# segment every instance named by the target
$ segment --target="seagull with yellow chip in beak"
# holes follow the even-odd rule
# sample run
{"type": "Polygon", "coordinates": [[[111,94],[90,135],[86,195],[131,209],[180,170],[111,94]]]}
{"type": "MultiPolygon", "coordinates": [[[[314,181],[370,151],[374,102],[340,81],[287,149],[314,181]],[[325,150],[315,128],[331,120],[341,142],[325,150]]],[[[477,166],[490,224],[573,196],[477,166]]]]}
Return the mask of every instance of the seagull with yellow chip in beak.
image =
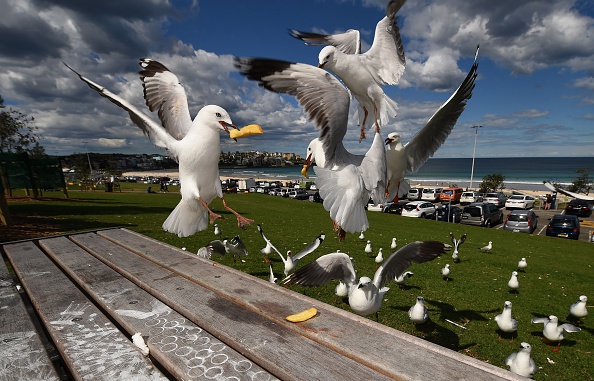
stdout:
{"type": "Polygon", "coordinates": [[[67,65],[83,81],[94,90],[128,112],[131,119],[158,147],[166,148],[179,165],[179,173],[181,200],[163,224],[163,229],[184,238],[205,229],[222,215],[213,212],[208,206],[216,197],[221,198],[224,207],[236,216],[239,228],[254,221],[244,217],[229,207],[223,197],[218,166],[220,151],[220,130],[230,134],[229,128],[237,129],[226,110],[216,105],[205,105],[192,121],[190,115],[185,90],[175,74],[169,71],[163,64],[151,59],[140,59],[140,72],[146,104],[151,111],[157,111],[161,124],[157,123],[129,102],[79,74],[67,65]]]}

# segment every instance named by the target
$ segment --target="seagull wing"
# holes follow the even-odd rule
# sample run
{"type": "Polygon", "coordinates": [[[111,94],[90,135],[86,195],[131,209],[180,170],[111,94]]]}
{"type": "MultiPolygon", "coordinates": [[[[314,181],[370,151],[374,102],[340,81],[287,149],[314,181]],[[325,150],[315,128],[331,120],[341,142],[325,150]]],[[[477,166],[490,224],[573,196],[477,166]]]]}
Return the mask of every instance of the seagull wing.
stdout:
{"type": "Polygon", "coordinates": [[[159,119],[164,127],[175,139],[180,140],[186,135],[192,125],[192,121],[190,116],[186,94],[184,88],[178,79],[176,75],[171,72],[163,65],[155,60],[147,59],[140,59],[140,65],[144,68],[140,71],[144,92],[144,97],[147,105],[152,112],[157,111],[159,119]]]}
{"type": "Polygon", "coordinates": [[[314,241],[309,244],[299,252],[296,254],[292,256],[294,262],[296,262],[303,257],[317,249],[324,240],[325,238],[325,234],[320,234],[314,241]]]}
{"type": "Polygon", "coordinates": [[[374,285],[379,289],[383,288],[386,283],[386,280],[390,281],[401,275],[404,271],[414,263],[421,263],[432,260],[445,253],[445,247],[444,243],[436,241],[417,241],[408,244],[390,255],[387,259],[385,259],[376,271],[373,281],[374,285]]]}
{"type": "Polygon", "coordinates": [[[337,78],[324,70],[310,65],[270,59],[252,58],[239,58],[235,57],[235,66],[239,69],[240,73],[249,79],[257,81],[259,85],[271,91],[292,95],[296,97],[310,119],[314,120],[316,126],[320,129],[319,138],[323,145],[327,163],[333,163],[336,159],[337,148],[342,147],[342,142],[347,130],[348,116],[350,101],[350,96],[348,91],[337,78]]]}
{"type": "Polygon", "coordinates": [[[243,256],[247,256],[248,255],[246,247],[243,242],[239,235],[237,235],[231,239],[231,242],[234,247],[236,251],[237,255],[243,256]]]}
{"type": "Polygon", "coordinates": [[[465,241],[467,236],[466,232],[465,234],[463,234],[460,238],[458,242],[458,245],[456,246],[460,247],[465,241]]]}
{"type": "Polygon", "coordinates": [[[346,54],[359,54],[361,50],[360,32],[358,30],[350,29],[343,33],[331,34],[322,34],[293,30],[289,30],[289,34],[293,37],[302,40],[308,45],[314,46],[327,45],[335,46],[337,49],[346,54]]]}
{"type": "Polygon", "coordinates": [[[549,182],[544,180],[543,184],[549,189],[553,191],[557,191],[568,196],[579,199],[590,201],[594,201],[594,196],[590,196],[576,193],[572,192],[566,190],[555,186],[549,182]]]}
{"type": "Polygon", "coordinates": [[[346,253],[331,253],[322,256],[314,261],[302,267],[284,279],[282,284],[293,284],[307,286],[319,286],[327,283],[333,279],[341,280],[349,287],[356,283],[356,273],[352,261],[346,253]]]}
{"type": "Polygon", "coordinates": [[[96,91],[101,95],[128,112],[131,119],[145,134],[149,136],[152,142],[156,145],[160,147],[169,149],[172,155],[176,156],[176,153],[172,149],[176,141],[164,128],[153,121],[150,117],[139,110],[133,105],[127,101],[111,92],[102,86],[81,75],[65,63],[63,64],[76,74],[76,75],[92,89],[96,91]]]}
{"type": "Polygon", "coordinates": [[[477,60],[479,48],[477,47],[474,63],[470,71],[460,86],[453,94],[437,111],[429,120],[425,126],[405,145],[405,152],[407,163],[407,170],[410,172],[416,172],[440,147],[448,137],[466,106],[467,100],[471,98],[475,83],[478,65],[477,60]]]}
{"type": "Polygon", "coordinates": [[[397,84],[405,69],[406,61],[402,41],[396,21],[395,14],[405,2],[407,0],[391,0],[386,8],[386,16],[378,22],[376,26],[373,44],[367,52],[359,56],[362,64],[365,65],[378,83],[383,84],[393,85],[397,84]]]}
{"type": "Polygon", "coordinates": [[[198,254],[200,256],[205,258],[210,259],[213,254],[218,254],[222,256],[226,256],[226,250],[225,246],[223,242],[219,240],[216,240],[212,241],[207,245],[199,249],[198,254]]]}
{"type": "Polygon", "coordinates": [[[451,241],[454,246],[455,248],[456,246],[456,240],[452,232],[450,232],[449,235],[451,241]]]}
{"type": "Polygon", "coordinates": [[[566,323],[561,325],[558,327],[568,332],[578,332],[582,329],[571,324],[566,323]]]}
{"type": "Polygon", "coordinates": [[[262,229],[260,224],[258,224],[257,228],[263,238],[268,245],[275,251],[276,251],[283,261],[284,263],[285,259],[285,258],[280,252],[270,241],[265,235],[262,229]]]}
{"type": "Polygon", "coordinates": [[[550,320],[546,317],[541,317],[539,318],[533,318],[531,321],[531,323],[546,323],[550,320]]]}

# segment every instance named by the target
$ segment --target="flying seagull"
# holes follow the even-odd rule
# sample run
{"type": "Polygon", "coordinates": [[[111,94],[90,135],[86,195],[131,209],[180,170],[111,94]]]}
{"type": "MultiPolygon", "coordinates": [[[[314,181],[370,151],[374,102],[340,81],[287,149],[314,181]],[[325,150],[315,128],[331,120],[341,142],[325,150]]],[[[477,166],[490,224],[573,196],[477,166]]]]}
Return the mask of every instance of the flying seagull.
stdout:
{"type": "Polygon", "coordinates": [[[151,118],[127,101],[109,91],[102,86],[81,75],[65,64],[71,70],[90,87],[101,95],[128,112],[131,119],[151,140],[155,145],[167,149],[169,153],[179,164],[179,177],[181,185],[181,200],[163,224],[164,230],[185,237],[206,229],[209,224],[222,217],[207,207],[217,197],[221,198],[224,207],[236,216],[239,228],[254,222],[242,216],[230,208],[223,197],[219,174],[218,163],[220,152],[220,130],[229,133],[229,128],[239,129],[233,124],[228,112],[216,105],[205,105],[192,121],[190,116],[185,90],[179,79],[162,64],[152,59],[140,59],[140,71],[146,104],[152,112],[156,110],[162,125],[154,122],[151,118]]]}
{"type": "Polygon", "coordinates": [[[533,360],[530,356],[531,350],[531,345],[525,342],[520,343],[520,348],[518,352],[514,352],[505,359],[505,364],[509,366],[511,372],[515,373],[521,376],[528,377],[532,377],[537,370],[538,369],[533,360]]]}
{"type": "Polygon", "coordinates": [[[311,33],[298,31],[291,31],[292,36],[303,40],[307,43],[313,45],[331,44],[322,48],[318,56],[318,67],[330,70],[340,78],[358,101],[359,107],[357,112],[359,121],[361,127],[360,140],[365,138],[365,126],[369,112],[374,112],[374,121],[377,126],[384,125],[388,122],[390,117],[396,117],[398,104],[386,95],[381,86],[386,85],[396,85],[404,72],[406,63],[403,45],[396,21],[396,13],[407,0],[391,0],[386,7],[386,16],[377,23],[373,43],[370,49],[364,53],[360,53],[360,40],[358,31],[350,31],[346,33],[335,35],[316,35],[311,33]]]}
{"type": "Polygon", "coordinates": [[[477,61],[479,49],[477,46],[473,66],[459,87],[445,103],[435,112],[422,129],[418,131],[408,143],[403,144],[400,135],[395,132],[388,134],[385,141],[386,147],[387,173],[387,199],[391,200],[402,197],[408,191],[409,185],[404,179],[406,172],[415,173],[431,158],[449,136],[461,114],[465,109],[467,102],[471,97],[477,75],[478,65],[477,61]]]}
{"type": "Polygon", "coordinates": [[[295,270],[297,262],[306,255],[309,254],[318,248],[325,238],[325,234],[321,234],[312,242],[296,254],[293,255],[291,250],[288,250],[286,256],[283,256],[270,241],[266,236],[263,231],[259,223],[257,227],[262,237],[267,243],[267,247],[270,246],[273,250],[277,252],[284,264],[284,271],[285,277],[291,273],[295,270]]]}
{"type": "Polygon", "coordinates": [[[218,240],[214,240],[205,246],[200,248],[197,253],[198,256],[208,259],[210,259],[213,254],[217,254],[221,256],[228,254],[232,255],[235,262],[236,257],[243,257],[248,255],[247,249],[244,244],[239,235],[238,235],[229,240],[226,239],[222,241],[218,240]]]}
{"type": "Polygon", "coordinates": [[[376,313],[381,307],[384,294],[390,289],[384,286],[401,274],[414,263],[423,263],[434,259],[445,252],[444,243],[435,241],[418,241],[407,244],[389,256],[376,270],[373,280],[368,277],[362,277],[358,280],[354,266],[347,253],[333,253],[324,255],[293,273],[283,280],[283,284],[293,284],[305,286],[319,286],[327,283],[333,279],[341,280],[348,288],[348,298],[351,309],[357,314],[364,316],[376,313]]]}

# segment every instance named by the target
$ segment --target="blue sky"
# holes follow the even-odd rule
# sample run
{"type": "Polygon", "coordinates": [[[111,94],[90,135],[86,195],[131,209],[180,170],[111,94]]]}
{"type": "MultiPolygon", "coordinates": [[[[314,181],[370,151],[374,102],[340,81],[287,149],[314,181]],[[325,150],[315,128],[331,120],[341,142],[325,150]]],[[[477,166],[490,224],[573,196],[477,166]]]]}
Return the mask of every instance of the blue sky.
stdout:
{"type": "MultiPolygon", "coordinates": [[[[65,0],[0,0],[8,11],[0,21],[0,93],[7,105],[34,117],[46,153],[64,155],[76,152],[160,153],[118,107],[98,96],[62,65],[62,60],[89,78],[145,109],[138,73],[138,58],[149,57],[160,61],[179,77],[187,92],[192,116],[205,104],[216,103],[227,109],[236,124],[258,123],[264,127],[265,135],[233,141],[222,137],[223,151],[255,150],[305,153],[308,142],[318,134],[293,98],[271,93],[237,75],[232,63],[232,56],[267,57],[316,65],[319,48],[307,46],[287,34],[288,28],[329,33],[359,28],[364,42],[364,51],[372,42],[375,25],[384,15],[385,0],[216,1],[112,0],[97,2],[73,2],[65,0]]],[[[478,134],[477,157],[546,156],[594,156],[594,9],[587,0],[553,0],[515,1],[467,0],[408,1],[398,13],[408,67],[397,86],[385,86],[384,91],[400,104],[398,117],[382,128],[384,135],[398,130],[406,143],[460,84],[471,65],[476,47],[480,43],[479,74],[474,93],[453,132],[434,157],[472,157],[475,124],[484,126],[478,134]]],[[[358,142],[357,128],[353,122],[345,142],[352,152],[365,152],[372,141],[358,142]]]]}

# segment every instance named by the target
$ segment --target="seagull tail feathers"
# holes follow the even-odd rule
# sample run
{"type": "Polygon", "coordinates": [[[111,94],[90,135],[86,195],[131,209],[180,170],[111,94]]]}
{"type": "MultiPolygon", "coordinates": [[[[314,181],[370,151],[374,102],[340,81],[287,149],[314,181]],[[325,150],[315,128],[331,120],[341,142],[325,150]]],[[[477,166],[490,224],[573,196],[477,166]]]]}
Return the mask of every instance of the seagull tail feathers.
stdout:
{"type": "Polygon", "coordinates": [[[180,237],[187,237],[199,231],[205,230],[208,226],[209,220],[208,215],[208,211],[200,205],[198,201],[194,200],[184,200],[182,199],[164,222],[162,226],[164,230],[176,234],[180,237]]]}

